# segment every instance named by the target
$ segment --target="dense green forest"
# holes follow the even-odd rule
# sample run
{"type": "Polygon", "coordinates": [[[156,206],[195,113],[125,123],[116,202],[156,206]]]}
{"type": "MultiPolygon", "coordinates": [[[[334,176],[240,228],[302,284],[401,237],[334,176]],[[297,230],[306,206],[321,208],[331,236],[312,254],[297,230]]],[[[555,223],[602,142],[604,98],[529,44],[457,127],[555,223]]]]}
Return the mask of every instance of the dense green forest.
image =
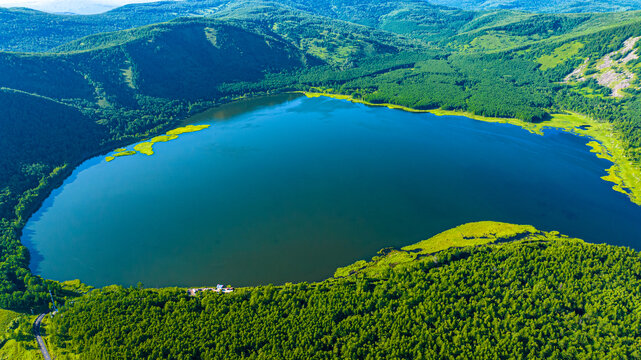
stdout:
{"type": "MultiPolygon", "coordinates": [[[[407,35],[444,46],[453,36],[486,30],[493,27],[515,26],[526,28],[539,37],[548,37],[558,31],[555,25],[550,28],[551,23],[563,22],[567,31],[569,22],[579,30],[607,24],[617,24],[639,15],[633,12],[623,12],[614,14],[551,15],[528,13],[519,10],[539,11],[542,5],[557,9],[567,8],[576,12],[586,10],[572,0],[559,1],[553,5],[526,2],[535,6],[527,9],[523,6],[479,6],[494,9],[489,11],[472,11],[458,9],[472,7],[466,1],[453,3],[449,0],[430,1],[418,0],[388,1],[364,0],[282,0],[278,1],[258,0],[187,0],[144,4],[127,5],[102,14],[74,16],[51,14],[20,8],[0,9],[0,51],[44,52],[89,35],[128,29],[172,20],[181,17],[202,17],[224,19],[256,19],[267,20],[284,13],[302,12],[307,16],[319,16],[325,19],[341,20],[383,30],[387,32],[407,35]],[[549,28],[539,32],[541,24],[549,28]]],[[[590,10],[595,12],[606,11],[641,10],[640,2],[634,0],[607,1],[612,7],[590,10]]]]}
{"type": "Polygon", "coordinates": [[[433,35],[450,34],[473,17],[474,13],[433,5],[421,0],[407,0],[399,2],[383,2],[371,0],[355,1],[345,1],[325,0],[319,1],[299,0],[266,1],[256,0],[189,0],[185,1],[129,5],[99,15],[71,16],[49,14],[26,9],[0,9],[0,50],[11,51],[46,51],[79,38],[93,34],[121,30],[167,21],[181,17],[203,16],[213,18],[234,18],[245,17],[248,12],[256,19],[256,15],[266,14],[268,18],[276,14],[272,8],[267,15],[263,9],[267,7],[277,7],[288,12],[303,11],[307,16],[314,15],[321,16],[326,19],[337,19],[397,32],[409,28],[433,35]],[[24,27],[29,22],[32,26],[24,27]],[[409,18],[409,12],[414,13],[409,18]]]}
{"type": "MultiPolygon", "coordinates": [[[[428,248],[446,240],[442,236],[419,243],[421,255],[401,266],[388,261],[376,276],[358,273],[317,283],[306,283],[239,289],[231,294],[204,293],[194,297],[179,289],[160,290],[112,286],[97,290],[67,306],[50,321],[50,341],[59,360],[81,353],[86,359],[260,359],[264,358],[311,359],[355,358],[362,359],[505,358],[588,358],[611,359],[640,357],[640,326],[641,259],[636,251],[605,245],[594,245],[552,233],[539,232],[530,227],[511,228],[506,224],[479,232],[475,223],[458,229],[465,237],[450,245],[461,246],[490,238],[498,244],[458,247],[432,253],[428,248]]],[[[380,255],[373,260],[382,263],[380,255]]]]}
{"type": "Polygon", "coordinates": [[[189,1],[129,5],[103,14],[87,16],[52,15],[29,10],[0,8],[0,172],[0,308],[30,313],[44,311],[50,306],[49,289],[57,302],[69,304],[52,323],[52,340],[61,355],[81,352],[91,358],[159,358],[273,357],[286,351],[292,358],[331,357],[383,358],[486,357],[639,357],[638,309],[639,255],[634,251],[556,237],[474,248],[452,249],[385,272],[382,278],[364,274],[317,283],[241,290],[230,296],[207,295],[192,299],[179,289],[150,290],[109,287],[73,301],[80,293],[29,272],[30,253],[20,242],[22,227],[48,194],[84,159],[166,130],[206,108],[242,97],[290,91],[319,91],[347,95],[372,103],[390,103],[417,109],[461,110],[479,115],[545,123],[553,113],[573,111],[611,125],[631,162],[641,162],[641,60],[630,55],[640,50],[641,42],[625,44],[641,34],[639,13],[536,14],[513,10],[472,11],[489,8],[537,10],[552,8],[554,13],[638,9],[637,1],[541,3],[462,1],[441,3],[468,9],[463,10],[416,0],[385,2],[371,0],[189,1]],[[613,72],[619,80],[607,83],[605,72],[613,72]],[[628,87],[616,88],[629,75],[628,87]]]}
{"type": "MultiPolygon", "coordinates": [[[[0,128],[9,135],[1,140],[7,155],[0,161],[0,217],[4,219],[3,242],[8,250],[2,252],[3,262],[9,264],[5,280],[8,290],[0,294],[0,305],[15,307],[29,304],[16,301],[30,285],[14,269],[27,269],[28,253],[19,243],[21,225],[42,199],[66,174],[67,169],[92,155],[164,130],[191,114],[238,97],[285,91],[318,89],[350,95],[375,103],[392,103],[420,109],[444,108],[495,117],[514,117],[528,121],[545,121],[551,112],[571,110],[614,123],[632,160],[640,157],[641,122],[634,81],[623,98],[608,97],[607,89],[595,81],[565,84],[562,80],[587,58],[595,60],[622,47],[626,40],[641,33],[641,23],[633,13],[568,15],[550,15],[505,11],[474,13],[434,6],[421,1],[383,3],[366,0],[349,2],[325,1],[312,4],[303,0],[280,2],[240,1],[203,3],[191,8],[188,3],[130,6],[92,17],[72,17],[80,23],[65,27],[76,32],[53,37],[61,42],[53,51],[42,53],[0,52],[0,98],[3,114],[0,128]],[[137,25],[112,16],[129,12],[157,14],[139,17],[153,23],[170,11],[179,17],[181,7],[197,14],[202,10],[209,16],[182,18],[168,22],[74,39],[90,32],[104,31],[82,23],[83,18],[124,28],[137,25]],[[541,62],[547,56],[551,59],[544,67],[541,62]]],[[[10,37],[25,44],[36,44],[30,34],[10,37]]],[[[37,24],[43,14],[19,11],[37,24]]],[[[634,74],[639,72],[638,60],[625,65],[634,74]]],[[[34,279],[37,290],[44,283],[34,279]]],[[[71,21],[69,17],[54,15],[62,20],[71,21]]]]}
{"type": "Polygon", "coordinates": [[[531,0],[464,0],[460,1],[448,0],[430,0],[431,3],[461,8],[471,10],[504,9],[515,9],[536,12],[566,13],[587,12],[608,12],[637,10],[641,9],[641,2],[637,0],[595,0],[591,1],[573,0],[559,0],[553,1],[531,0]]]}

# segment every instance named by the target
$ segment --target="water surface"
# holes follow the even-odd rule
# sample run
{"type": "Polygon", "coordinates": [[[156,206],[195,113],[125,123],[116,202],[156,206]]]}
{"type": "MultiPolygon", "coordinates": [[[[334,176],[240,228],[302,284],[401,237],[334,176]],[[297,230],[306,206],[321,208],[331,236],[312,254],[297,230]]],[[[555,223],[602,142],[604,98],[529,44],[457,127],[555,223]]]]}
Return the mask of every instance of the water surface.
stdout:
{"type": "Polygon", "coordinates": [[[370,256],[383,247],[408,245],[465,222],[486,220],[531,224],[543,230],[555,230],[593,242],[605,242],[641,249],[641,209],[601,179],[609,163],[590,154],[586,139],[551,129],[542,137],[511,125],[483,123],[463,117],[416,114],[323,98],[278,98],[239,103],[202,114],[195,120],[212,125],[208,130],[184,135],[174,141],[154,145],[155,156],[135,155],[107,163],[102,156],[84,162],[28,222],[22,239],[32,252],[32,271],[55,280],[78,279],[95,286],[115,283],[129,285],[141,281],[147,286],[183,286],[228,283],[234,286],[320,280],[331,276],[336,268],[370,256]]]}

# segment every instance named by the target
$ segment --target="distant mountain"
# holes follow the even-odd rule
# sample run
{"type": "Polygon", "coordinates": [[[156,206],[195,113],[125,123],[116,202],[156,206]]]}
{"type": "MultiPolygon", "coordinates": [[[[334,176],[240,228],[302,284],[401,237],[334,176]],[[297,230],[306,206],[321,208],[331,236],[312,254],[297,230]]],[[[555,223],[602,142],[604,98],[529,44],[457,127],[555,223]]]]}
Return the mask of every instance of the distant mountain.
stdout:
{"type": "Polygon", "coordinates": [[[243,25],[202,18],[178,20],[119,32],[96,35],[73,42],[60,49],[61,53],[44,56],[0,53],[0,83],[6,87],[58,99],[77,99],[106,106],[131,102],[136,95],[170,98],[192,99],[211,98],[217,95],[215,86],[223,83],[260,80],[266,72],[278,72],[323,63],[317,58],[307,54],[280,38],[243,25]]]}
{"type": "MultiPolygon", "coordinates": [[[[24,8],[0,9],[0,51],[36,52],[46,51],[74,40],[90,35],[127,29],[171,20],[181,17],[245,17],[250,13],[257,20],[260,16],[271,17],[271,13],[259,13],[259,9],[277,7],[304,12],[308,14],[346,21],[400,34],[409,35],[428,41],[439,41],[456,33],[474,19],[485,16],[485,12],[475,12],[470,10],[502,9],[557,13],[572,12],[597,12],[641,9],[641,0],[600,0],[594,1],[564,0],[550,1],[500,0],[415,0],[393,1],[359,0],[282,0],[278,1],[258,0],[186,0],[131,4],[97,15],[72,15],[52,14],[24,8]]],[[[509,12],[505,16],[515,16],[509,12]]]]}
{"type": "Polygon", "coordinates": [[[348,69],[367,57],[431,48],[431,43],[466,52],[489,51],[524,45],[574,32],[587,32],[638,17],[638,13],[561,15],[534,14],[508,10],[478,13],[431,5],[423,1],[383,2],[372,0],[286,0],[279,2],[256,0],[220,0],[188,1],[128,5],[101,15],[89,16],[57,16],[29,10],[9,10],[0,13],[14,19],[0,23],[0,44],[13,42],[26,47],[40,38],[37,33],[56,29],[42,44],[57,45],[49,53],[36,54],[0,52],[0,86],[49,97],[76,106],[106,109],[116,107],[138,109],[142,97],[196,101],[221,97],[220,87],[230,83],[262,81],[266,75],[293,71],[321,64],[348,69]],[[130,26],[135,22],[153,21],[159,23],[113,32],[103,32],[106,28],[130,26]],[[35,21],[28,29],[19,24],[26,19],[35,21]],[[165,22],[159,20],[180,15],[191,16],[165,22]],[[82,38],[83,32],[99,32],[82,38]]]}
{"type": "Polygon", "coordinates": [[[102,13],[127,4],[134,3],[152,2],[155,0],[24,0],[20,1],[10,0],[1,0],[0,6],[8,8],[15,7],[20,7],[27,8],[50,13],[63,14],[81,14],[85,15],[102,13]]]}
{"type": "Polygon", "coordinates": [[[427,39],[437,39],[454,34],[458,28],[474,17],[473,13],[430,4],[422,0],[409,0],[393,2],[366,0],[288,0],[276,1],[254,0],[185,0],[127,5],[99,15],[56,15],[28,9],[0,9],[0,51],[37,52],[46,51],[69,42],[89,35],[126,29],[168,21],[181,17],[246,18],[251,17],[256,20],[273,18],[274,14],[271,10],[280,9],[280,13],[302,12],[307,15],[320,16],[336,20],[341,20],[402,34],[415,34],[427,39]]]}
{"type": "Polygon", "coordinates": [[[89,35],[132,28],[171,20],[183,16],[201,16],[209,13],[224,2],[219,0],[191,1],[165,2],[146,4],[137,4],[127,5],[100,15],[57,15],[24,8],[0,9],[0,50],[9,51],[33,52],[45,51],[73,40],[89,35]]]}
{"type": "Polygon", "coordinates": [[[544,13],[558,13],[615,12],[635,10],[641,10],[641,0],[536,0],[429,0],[431,3],[468,10],[508,9],[544,13]]]}

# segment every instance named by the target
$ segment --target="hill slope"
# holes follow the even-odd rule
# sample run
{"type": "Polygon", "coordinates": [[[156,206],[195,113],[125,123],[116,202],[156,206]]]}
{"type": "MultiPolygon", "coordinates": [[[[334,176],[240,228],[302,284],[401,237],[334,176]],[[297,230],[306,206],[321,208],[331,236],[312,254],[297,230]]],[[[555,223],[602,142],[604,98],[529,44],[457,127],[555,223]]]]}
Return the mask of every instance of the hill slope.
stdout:
{"type": "Polygon", "coordinates": [[[117,32],[94,35],[71,42],[55,49],[55,53],[39,54],[0,53],[0,67],[6,70],[0,74],[0,82],[3,86],[63,99],[81,99],[89,101],[105,92],[107,96],[132,89],[138,94],[157,97],[186,99],[211,98],[216,95],[215,87],[223,83],[259,80],[266,74],[327,63],[341,64],[359,59],[366,56],[397,52],[402,49],[415,47],[410,42],[391,34],[345,22],[283,11],[279,8],[257,8],[258,13],[268,9],[272,15],[257,22],[255,13],[243,20],[231,19],[219,20],[204,18],[183,19],[117,32]],[[59,86],[66,92],[60,93],[59,86]]]}
{"type": "Polygon", "coordinates": [[[3,150],[3,155],[0,160],[0,213],[10,210],[3,205],[10,205],[8,201],[12,195],[20,194],[24,188],[35,187],[43,176],[47,175],[56,167],[63,165],[67,159],[79,153],[84,153],[99,146],[101,137],[105,135],[105,129],[74,108],[43,97],[0,88],[0,146],[3,150]]]}
{"type": "MultiPolygon", "coordinates": [[[[89,35],[132,28],[171,20],[181,17],[228,17],[231,11],[246,10],[254,11],[262,7],[285,7],[291,10],[302,11],[308,14],[393,30],[398,29],[402,33],[415,27],[414,23],[421,22],[422,32],[428,32],[437,37],[449,32],[473,15],[457,10],[447,9],[429,4],[421,0],[407,0],[403,2],[382,3],[370,0],[353,1],[349,0],[327,0],[321,1],[299,0],[269,1],[263,0],[187,0],[185,1],[127,5],[102,14],[85,16],[49,14],[26,9],[0,9],[0,50],[25,52],[46,51],[66,43],[89,35]],[[410,11],[420,14],[418,20],[414,19],[408,22],[405,15],[410,11]],[[29,28],[23,25],[30,24],[29,28]]],[[[272,15],[264,12],[255,17],[260,21],[262,15],[272,15]]]]}
{"type": "MultiPolygon", "coordinates": [[[[260,21],[274,15],[274,8],[286,9],[290,12],[301,12],[309,16],[317,16],[359,24],[432,42],[439,42],[459,33],[463,29],[471,30],[473,26],[503,25],[506,19],[519,21],[531,15],[512,11],[496,11],[491,13],[460,10],[457,6],[474,9],[481,8],[537,10],[536,3],[532,9],[516,4],[512,7],[483,5],[473,6],[472,2],[464,3],[439,0],[450,7],[432,4],[424,0],[385,1],[363,0],[284,0],[280,1],[260,0],[207,0],[203,1],[188,0],[184,1],[126,5],[103,14],[85,16],[55,15],[25,9],[0,9],[0,50],[11,51],[46,51],[74,40],[93,34],[127,29],[184,17],[241,18],[247,21],[249,13],[254,20],[260,21]]],[[[560,2],[549,6],[559,13],[564,9],[579,9],[578,5],[560,2]]],[[[543,33],[537,30],[540,26],[529,27],[531,32],[543,33]]],[[[641,9],[641,7],[629,6],[625,9],[641,9]]],[[[592,11],[600,11],[605,9],[595,8],[592,11]]]]}
{"type": "Polygon", "coordinates": [[[449,0],[430,0],[431,3],[470,10],[507,9],[520,10],[544,13],[568,13],[591,12],[611,12],[637,10],[641,10],[641,1],[637,0],[594,0],[590,1],[576,0],[556,0],[552,1],[534,0],[463,0],[459,1],[449,0]]]}
{"type": "MultiPolygon", "coordinates": [[[[21,227],[39,202],[65,174],[61,166],[72,167],[90,155],[159,133],[204,108],[245,96],[294,90],[339,93],[372,103],[390,103],[416,109],[458,110],[491,117],[514,117],[531,122],[545,122],[552,114],[575,110],[602,122],[612,149],[617,149],[618,159],[641,159],[641,101],[638,97],[639,60],[626,62],[621,68],[634,74],[621,99],[608,96],[607,89],[591,81],[576,82],[563,80],[589,57],[594,62],[623,47],[626,40],[641,35],[638,13],[606,14],[532,14],[515,11],[470,12],[428,5],[421,1],[377,2],[370,0],[292,0],[286,3],[246,0],[220,2],[213,1],[131,6],[112,11],[109,16],[133,17],[140,10],[142,19],[159,11],[163,16],[200,15],[136,28],[78,38],[88,17],[63,17],[78,20],[79,33],[53,33],[50,40],[70,41],[47,53],[0,53],[0,100],[7,108],[0,120],[0,127],[16,136],[3,140],[10,149],[1,162],[4,171],[0,185],[0,255],[0,306],[19,308],[46,306],[44,286],[54,286],[28,272],[28,253],[19,242],[21,227]],[[87,133],[92,135],[78,142],[79,135],[87,133]],[[183,6],[193,13],[178,11],[183,6]],[[28,143],[30,148],[14,150],[28,143]]],[[[17,34],[10,27],[29,32],[18,20],[0,24],[0,34],[17,34]]],[[[73,23],[56,24],[52,19],[34,22],[33,30],[52,22],[60,30],[73,23]]],[[[638,163],[629,163],[629,175],[640,184],[638,163]]],[[[607,179],[617,181],[619,171],[613,166],[607,179]]],[[[38,39],[37,31],[21,39],[38,39]]],[[[127,22],[114,21],[116,29],[127,22]]],[[[595,62],[587,70],[599,67],[595,62]]]]}
{"type": "MultiPolygon", "coordinates": [[[[63,46],[58,50],[70,53],[70,58],[78,64],[92,72],[98,70],[94,67],[90,68],[96,61],[96,57],[114,57],[102,63],[111,71],[116,67],[123,70],[122,80],[139,94],[156,97],[188,99],[211,98],[216,95],[215,86],[224,83],[242,81],[250,81],[262,78],[264,73],[279,72],[309,65],[320,65],[321,61],[305,54],[295,47],[280,38],[246,28],[241,25],[205,19],[186,19],[114,33],[91,36],[63,46]]],[[[99,78],[106,79],[107,75],[99,78]]]]}
{"type": "Polygon", "coordinates": [[[94,15],[63,15],[51,14],[28,9],[16,8],[0,8],[0,50],[9,51],[44,51],[82,37],[98,33],[121,30],[170,20],[183,16],[190,16],[203,15],[221,5],[224,1],[212,0],[198,1],[190,0],[186,1],[127,5],[102,14],[94,15]]]}

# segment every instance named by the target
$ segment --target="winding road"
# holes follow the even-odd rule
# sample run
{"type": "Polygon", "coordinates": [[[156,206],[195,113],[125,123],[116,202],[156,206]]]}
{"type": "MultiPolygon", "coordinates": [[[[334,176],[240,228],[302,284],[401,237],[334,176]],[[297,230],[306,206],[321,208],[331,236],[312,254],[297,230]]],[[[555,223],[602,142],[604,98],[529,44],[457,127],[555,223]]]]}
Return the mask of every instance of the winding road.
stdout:
{"type": "Polygon", "coordinates": [[[41,353],[42,353],[45,360],[52,360],[52,359],[46,347],[46,345],[43,339],[40,334],[40,327],[42,320],[46,314],[42,314],[38,316],[33,325],[33,331],[39,346],[41,353]]]}

